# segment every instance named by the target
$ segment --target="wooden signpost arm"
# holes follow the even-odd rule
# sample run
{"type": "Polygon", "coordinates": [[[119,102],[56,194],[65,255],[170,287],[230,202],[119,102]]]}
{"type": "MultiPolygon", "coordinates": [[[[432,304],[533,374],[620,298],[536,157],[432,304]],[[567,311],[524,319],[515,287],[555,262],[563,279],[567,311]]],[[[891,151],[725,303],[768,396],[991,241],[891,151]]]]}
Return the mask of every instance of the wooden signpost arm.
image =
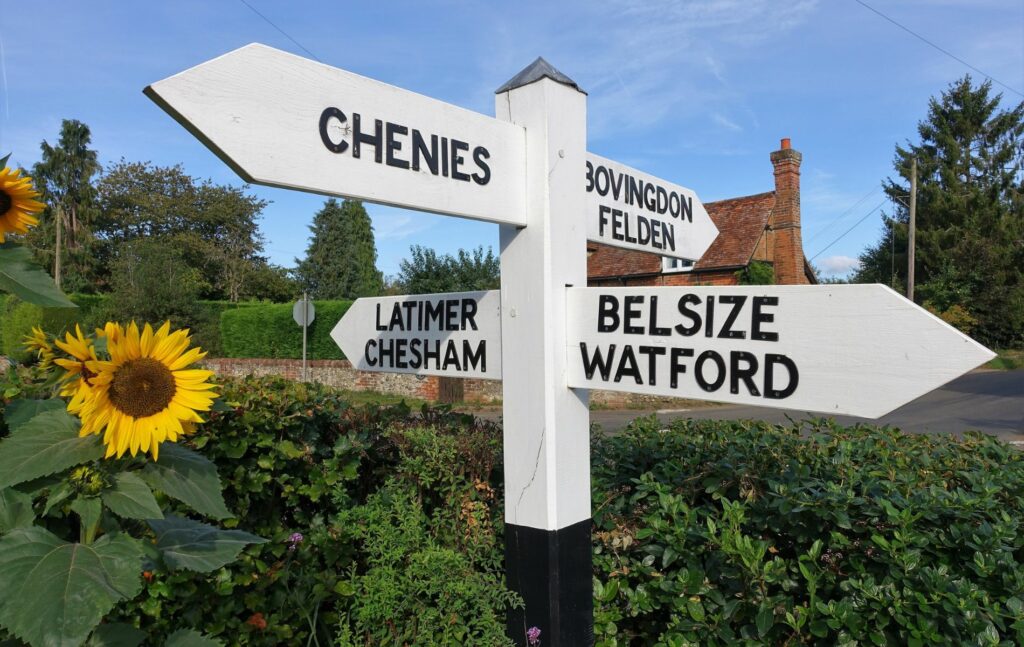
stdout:
{"type": "Polygon", "coordinates": [[[575,84],[540,58],[496,93],[496,116],[526,129],[526,227],[500,226],[502,346],[506,553],[509,586],[523,596],[526,607],[510,613],[509,632],[518,645],[527,645],[530,628],[539,629],[543,646],[581,646],[593,644],[588,391],[567,388],[566,325],[568,286],[586,286],[586,226],[583,218],[586,135],[586,96],[575,84]]]}

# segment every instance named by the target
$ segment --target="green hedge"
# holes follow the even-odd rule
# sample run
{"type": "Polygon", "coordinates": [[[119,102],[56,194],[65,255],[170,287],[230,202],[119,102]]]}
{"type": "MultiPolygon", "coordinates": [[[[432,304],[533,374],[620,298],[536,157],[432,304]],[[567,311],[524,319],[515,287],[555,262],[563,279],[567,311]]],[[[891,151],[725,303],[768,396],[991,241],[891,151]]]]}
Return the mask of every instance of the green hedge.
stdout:
{"type": "Polygon", "coordinates": [[[8,295],[0,305],[0,349],[2,353],[13,360],[21,362],[29,360],[29,354],[22,348],[23,338],[31,332],[32,327],[41,327],[47,334],[63,336],[66,331],[73,330],[75,323],[80,323],[85,331],[101,323],[96,319],[106,298],[100,295],[72,294],[68,297],[79,307],[75,308],[45,308],[24,302],[13,296],[8,295]]]}
{"type": "MultiPolygon", "coordinates": [[[[300,359],[302,355],[302,331],[292,317],[293,304],[271,304],[224,311],[220,319],[221,342],[224,357],[241,358],[267,358],[300,359]]],[[[315,301],[315,319],[309,328],[307,356],[311,359],[344,359],[344,355],[330,336],[330,332],[351,305],[352,301],[315,301]]]]}

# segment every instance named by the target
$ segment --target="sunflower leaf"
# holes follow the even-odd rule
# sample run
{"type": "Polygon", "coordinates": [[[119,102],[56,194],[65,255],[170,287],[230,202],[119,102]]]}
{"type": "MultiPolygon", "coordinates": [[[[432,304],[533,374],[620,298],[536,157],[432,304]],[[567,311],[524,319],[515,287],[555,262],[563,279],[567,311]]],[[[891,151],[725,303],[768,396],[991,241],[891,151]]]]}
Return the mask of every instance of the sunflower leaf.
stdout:
{"type": "Polygon", "coordinates": [[[20,399],[10,402],[6,407],[3,414],[6,423],[13,433],[21,426],[28,422],[38,414],[49,411],[65,409],[66,405],[62,400],[54,398],[40,400],[36,399],[20,399]]]}
{"type": "Polygon", "coordinates": [[[163,514],[148,485],[136,474],[129,472],[123,472],[114,476],[114,487],[103,492],[102,497],[104,504],[114,513],[124,518],[139,519],[163,519],[163,514]]]}
{"type": "Polygon", "coordinates": [[[181,629],[170,635],[164,645],[164,647],[222,647],[223,643],[217,640],[205,636],[194,630],[188,629],[181,629]]]}
{"type": "Polygon", "coordinates": [[[119,600],[133,598],[141,589],[141,552],[135,540],[125,535],[107,535],[90,545],[65,542],[41,527],[15,529],[0,539],[0,592],[0,625],[22,640],[34,645],[80,645],[119,600]]]}
{"type": "Polygon", "coordinates": [[[63,410],[50,410],[38,414],[17,428],[17,432],[0,441],[0,488],[11,486],[62,471],[70,467],[101,458],[105,452],[98,436],[78,437],[79,426],[77,420],[63,410]]]}
{"type": "Polygon", "coordinates": [[[45,307],[78,308],[57,286],[52,277],[33,261],[31,254],[25,247],[11,243],[0,244],[0,289],[11,293],[26,302],[45,307]]]}
{"type": "Polygon", "coordinates": [[[7,155],[2,158],[0,158],[0,168],[6,167],[9,159],[11,157],[12,153],[8,153],[7,155]]]}
{"type": "Polygon", "coordinates": [[[181,517],[168,515],[162,520],[151,520],[147,522],[156,534],[156,546],[168,568],[172,570],[186,569],[201,572],[209,572],[235,560],[245,545],[265,543],[267,540],[240,530],[226,530],[181,517]]]}
{"type": "Polygon", "coordinates": [[[125,623],[109,623],[98,626],[90,637],[85,647],[138,647],[146,638],[145,632],[125,623]]]}
{"type": "Polygon", "coordinates": [[[33,510],[31,497],[27,495],[10,488],[2,488],[0,492],[0,535],[20,527],[27,527],[31,526],[35,518],[33,510]]]}
{"type": "Polygon", "coordinates": [[[233,517],[226,507],[221,491],[221,483],[214,464],[198,453],[174,443],[164,443],[161,447],[158,461],[149,463],[139,474],[152,488],[159,490],[189,506],[204,515],[219,520],[233,517]]]}

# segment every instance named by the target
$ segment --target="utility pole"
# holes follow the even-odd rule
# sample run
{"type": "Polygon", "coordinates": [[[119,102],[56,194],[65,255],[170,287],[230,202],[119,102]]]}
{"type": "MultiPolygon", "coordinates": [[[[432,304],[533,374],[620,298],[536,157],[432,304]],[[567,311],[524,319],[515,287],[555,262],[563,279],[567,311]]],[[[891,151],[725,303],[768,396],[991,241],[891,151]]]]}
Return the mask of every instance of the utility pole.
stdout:
{"type": "Polygon", "coordinates": [[[913,302],[914,298],[914,291],[915,245],[916,213],[917,181],[917,163],[915,157],[912,160],[909,212],[908,258],[907,293],[907,298],[913,302]]]}

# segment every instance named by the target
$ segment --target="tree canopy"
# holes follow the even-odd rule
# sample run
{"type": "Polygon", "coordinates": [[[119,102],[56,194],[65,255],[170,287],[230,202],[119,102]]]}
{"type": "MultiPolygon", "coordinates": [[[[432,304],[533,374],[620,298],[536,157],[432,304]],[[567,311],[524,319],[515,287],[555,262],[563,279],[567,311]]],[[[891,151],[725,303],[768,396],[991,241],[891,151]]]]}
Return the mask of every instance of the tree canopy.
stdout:
{"type": "Polygon", "coordinates": [[[410,248],[410,257],[402,261],[396,281],[397,287],[407,294],[423,294],[496,289],[500,286],[500,262],[489,247],[486,251],[482,246],[469,251],[459,249],[456,256],[448,254],[439,255],[435,250],[415,245],[410,248]]]}
{"type": "Polygon", "coordinates": [[[926,118],[917,125],[920,142],[897,146],[893,164],[898,177],[886,179],[883,188],[893,202],[894,212],[885,218],[880,242],[864,251],[855,281],[888,283],[898,290],[905,290],[907,275],[908,228],[908,200],[912,159],[917,159],[918,179],[916,230],[915,299],[966,330],[985,343],[1000,346],[1024,343],[1024,139],[1024,102],[1007,109],[1001,108],[1002,95],[992,93],[990,81],[975,86],[969,75],[951,84],[939,97],[930,99],[926,118]]]}
{"type": "Polygon", "coordinates": [[[368,214],[360,201],[346,199],[340,202],[331,197],[316,214],[310,228],[312,235],[304,260],[297,259],[296,276],[301,285],[315,299],[352,299],[381,294],[383,287],[383,276],[376,267],[377,256],[372,225],[368,214]]]}

